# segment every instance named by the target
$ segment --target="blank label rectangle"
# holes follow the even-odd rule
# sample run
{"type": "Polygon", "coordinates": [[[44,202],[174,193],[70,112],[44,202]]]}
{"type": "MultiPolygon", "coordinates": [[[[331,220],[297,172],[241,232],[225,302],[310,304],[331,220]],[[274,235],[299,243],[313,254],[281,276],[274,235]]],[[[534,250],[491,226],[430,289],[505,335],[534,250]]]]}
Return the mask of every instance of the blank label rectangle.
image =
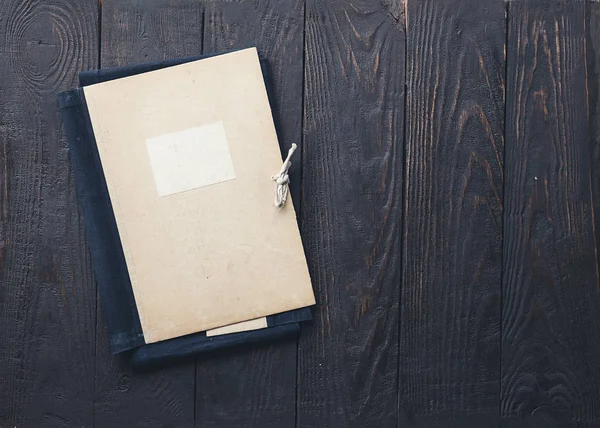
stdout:
{"type": "Polygon", "coordinates": [[[225,132],[222,121],[159,136],[145,140],[156,185],[158,196],[162,197],[235,179],[235,175],[225,132]]]}

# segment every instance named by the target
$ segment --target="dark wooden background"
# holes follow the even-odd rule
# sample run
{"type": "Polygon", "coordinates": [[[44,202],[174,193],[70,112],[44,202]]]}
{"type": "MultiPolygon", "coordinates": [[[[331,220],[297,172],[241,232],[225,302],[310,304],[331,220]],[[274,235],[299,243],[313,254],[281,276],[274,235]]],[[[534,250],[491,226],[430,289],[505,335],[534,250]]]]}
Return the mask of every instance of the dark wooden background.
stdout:
{"type": "Polygon", "coordinates": [[[600,2],[573,0],[393,0],[0,0],[0,427],[357,427],[600,427],[600,303],[598,259],[600,192],[600,2]],[[292,177],[306,252],[318,301],[313,322],[304,326],[300,339],[219,355],[149,373],[133,373],[122,360],[110,355],[55,97],[56,93],[75,86],[78,71],[211,52],[221,52],[255,45],[272,62],[282,145],[299,144],[302,158],[292,177]]]}

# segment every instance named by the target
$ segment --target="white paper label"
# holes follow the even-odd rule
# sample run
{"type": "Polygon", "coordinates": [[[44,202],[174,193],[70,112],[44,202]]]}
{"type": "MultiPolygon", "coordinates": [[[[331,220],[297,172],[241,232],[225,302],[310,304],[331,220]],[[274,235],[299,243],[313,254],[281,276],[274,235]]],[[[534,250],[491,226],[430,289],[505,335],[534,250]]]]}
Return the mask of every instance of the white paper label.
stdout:
{"type": "Polygon", "coordinates": [[[146,140],[146,145],[159,197],[166,196],[235,179],[235,175],[225,132],[222,121],[214,123],[158,136],[146,140]]]}

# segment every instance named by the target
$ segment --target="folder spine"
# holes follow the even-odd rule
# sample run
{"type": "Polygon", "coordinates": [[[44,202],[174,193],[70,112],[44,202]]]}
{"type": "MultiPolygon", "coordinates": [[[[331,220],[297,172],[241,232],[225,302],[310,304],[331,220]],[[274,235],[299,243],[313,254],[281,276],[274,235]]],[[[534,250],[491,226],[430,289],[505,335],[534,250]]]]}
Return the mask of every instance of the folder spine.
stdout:
{"type": "Polygon", "coordinates": [[[59,94],[58,101],[69,149],[71,163],[75,178],[80,212],[83,218],[98,291],[108,327],[111,352],[116,354],[145,344],[144,338],[126,263],[103,172],[86,104],[83,89],[76,89],[59,94]]]}

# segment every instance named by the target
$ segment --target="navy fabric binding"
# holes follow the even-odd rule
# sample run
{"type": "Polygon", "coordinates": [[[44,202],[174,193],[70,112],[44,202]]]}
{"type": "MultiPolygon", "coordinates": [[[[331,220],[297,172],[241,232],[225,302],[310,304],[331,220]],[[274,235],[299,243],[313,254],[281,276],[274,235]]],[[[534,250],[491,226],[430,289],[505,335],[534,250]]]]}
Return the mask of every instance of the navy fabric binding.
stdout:
{"type": "Polygon", "coordinates": [[[98,289],[109,331],[111,352],[118,353],[145,344],[124,255],[104,177],[82,90],[78,89],[59,94],[59,105],[69,146],[71,163],[75,178],[79,204],[84,222],[98,289]]]}
{"type": "MultiPolygon", "coordinates": [[[[133,349],[130,362],[135,366],[153,365],[201,353],[277,339],[299,333],[298,323],[312,318],[311,308],[303,308],[267,317],[267,328],[259,330],[209,337],[203,332],[151,344],[145,343],[126,264],[88,113],[83,90],[76,89],[59,94],[58,99],[69,147],[71,161],[75,177],[79,203],[86,230],[99,293],[108,327],[111,351],[116,354],[133,349]]],[[[205,55],[102,70],[93,70],[80,73],[80,85],[84,86],[155,70],[213,56],[205,55]]],[[[273,107],[273,98],[270,89],[268,63],[261,61],[263,72],[270,101],[273,107]]],[[[297,201],[300,195],[292,195],[297,201]]],[[[276,130],[279,125],[275,119],[276,130]]]]}

